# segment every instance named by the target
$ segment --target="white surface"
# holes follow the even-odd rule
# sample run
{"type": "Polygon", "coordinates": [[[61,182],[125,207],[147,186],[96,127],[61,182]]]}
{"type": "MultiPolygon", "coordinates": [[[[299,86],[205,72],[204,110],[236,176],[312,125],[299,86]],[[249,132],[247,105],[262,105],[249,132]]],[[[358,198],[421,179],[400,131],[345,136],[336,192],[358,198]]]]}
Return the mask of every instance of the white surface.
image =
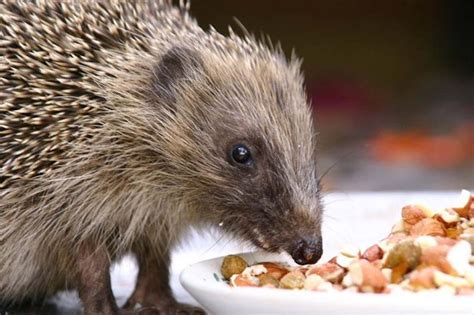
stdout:
{"type": "MultiPolygon", "coordinates": [[[[364,248],[385,237],[393,224],[400,218],[401,207],[408,203],[420,201],[440,206],[452,204],[451,200],[455,200],[460,192],[398,192],[362,193],[358,192],[346,193],[332,193],[323,198],[326,206],[323,228],[324,250],[323,261],[328,260],[338,252],[344,244],[356,244],[364,248]]],[[[178,276],[183,268],[200,261],[233,253],[249,252],[255,249],[251,246],[247,246],[231,240],[215,232],[193,232],[185,243],[174,251],[172,259],[172,271],[171,284],[176,297],[180,302],[196,304],[196,301],[179,285],[178,276]]],[[[127,257],[112,268],[112,283],[114,292],[118,299],[119,303],[123,303],[133,290],[137,269],[133,258],[127,257]]],[[[77,304],[77,297],[67,298],[62,297],[56,300],[59,305],[69,307],[77,304]]],[[[351,314],[349,306],[344,314],[351,314]]]]}
{"type": "MultiPolygon", "coordinates": [[[[225,281],[221,280],[222,276],[219,271],[222,261],[222,257],[194,264],[183,271],[180,278],[183,285],[211,314],[226,314],[230,315],[251,314],[313,314],[342,315],[355,314],[366,315],[391,314],[395,315],[406,314],[446,314],[453,315],[474,313],[474,298],[469,296],[450,296],[439,292],[417,293],[404,292],[399,294],[385,295],[352,293],[348,292],[334,292],[330,293],[262,288],[231,288],[225,281]]],[[[286,256],[257,252],[241,255],[249,264],[265,261],[288,261],[286,256]]]]}

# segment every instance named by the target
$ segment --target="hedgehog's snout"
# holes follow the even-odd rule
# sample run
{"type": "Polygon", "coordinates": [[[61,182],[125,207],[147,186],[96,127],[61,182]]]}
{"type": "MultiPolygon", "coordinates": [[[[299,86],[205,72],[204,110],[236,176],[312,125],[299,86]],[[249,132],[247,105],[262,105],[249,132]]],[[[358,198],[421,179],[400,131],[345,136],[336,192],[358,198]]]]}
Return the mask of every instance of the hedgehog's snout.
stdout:
{"type": "Polygon", "coordinates": [[[309,239],[305,238],[300,239],[295,242],[290,250],[288,251],[296,263],[302,265],[309,264],[313,264],[317,262],[321,257],[323,252],[322,239],[319,235],[319,237],[309,239]]]}

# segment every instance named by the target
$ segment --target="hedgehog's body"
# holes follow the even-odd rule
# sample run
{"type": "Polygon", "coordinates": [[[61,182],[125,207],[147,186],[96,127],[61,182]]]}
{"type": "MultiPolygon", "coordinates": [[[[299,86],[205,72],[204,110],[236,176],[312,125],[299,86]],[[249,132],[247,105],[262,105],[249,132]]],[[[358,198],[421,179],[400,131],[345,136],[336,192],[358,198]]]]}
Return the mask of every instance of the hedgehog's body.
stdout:
{"type": "Polygon", "coordinates": [[[172,303],[167,282],[168,251],[185,225],[224,222],[225,229],[269,250],[294,250],[316,250],[310,240],[320,235],[320,210],[315,169],[311,117],[306,106],[298,63],[287,64],[281,54],[273,52],[252,40],[204,32],[189,15],[185,7],[175,7],[164,1],[153,4],[149,1],[78,1],[63,3],[59,1],[7,1],[0,1],[0,304],[47,297],[64,288],[78,288],[88,313],[114,313],[114,309],[95,310],[86,278],[103,283],[92,272],[97,260],[97,268],[107,270],[110,261],[130,250],[137,254],[141,270],[152,274],[151,294],[140,289],[140,281],[131,302],[156,303],[152,294],[165,296],[160,303],[172,303]],[[251,150],[255,165],[236,165],[228,153],[236,143],[245,143],[251,150]],[[301,237],[310,243],[294,242],[301,237]]]}

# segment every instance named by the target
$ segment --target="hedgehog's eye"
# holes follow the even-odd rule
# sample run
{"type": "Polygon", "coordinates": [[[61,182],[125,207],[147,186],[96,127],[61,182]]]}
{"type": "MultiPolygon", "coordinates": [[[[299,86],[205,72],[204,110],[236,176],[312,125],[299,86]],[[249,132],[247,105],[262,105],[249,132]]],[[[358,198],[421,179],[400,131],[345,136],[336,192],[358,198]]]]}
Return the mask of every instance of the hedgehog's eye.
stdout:
{"type": "Polygon", "coordinates": [[[232,148],[231,155],[232,160],[239,164],[245,165],[247,166],[251,164],[252,164],[253,160],[251,153],[249,149],[249,148],[242,144],[237,144],[232,148]]]}

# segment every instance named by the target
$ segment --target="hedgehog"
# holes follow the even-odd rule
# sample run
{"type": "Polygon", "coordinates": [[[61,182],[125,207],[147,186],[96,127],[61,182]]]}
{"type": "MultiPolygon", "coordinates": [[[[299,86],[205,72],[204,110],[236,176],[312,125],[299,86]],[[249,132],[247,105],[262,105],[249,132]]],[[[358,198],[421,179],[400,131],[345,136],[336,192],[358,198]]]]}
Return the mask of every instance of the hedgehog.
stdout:
{"type": "Polygon", "coordinates": [[[0,305],[6,308],[27,303],[40,303],[60,290],[77,290],[86,314],[116,314],[139,305],[153,307],[165,313],[172,313],[184,307],[174,299],[169,284],[170,252],[192,227],[215,227],[232,236],[269,252],[288,252],[298,264],[315,263],[322,254],[321,226],[323,209],[316,165],[316,137],[314,120],[305,91],[300,60],[293,55],[287,58],[280,48],[247,33],[223,35],[214,29],[203,30],[190,14],[189,2],[176,4],[166,0],[148,1],[90,0],[54,1],[1,0],[0,8],[0,305]],[[117,306],[111,290],[109,266],[128,252],[135,254],[139,268],[136,287],[122,310],[117,306]]]}

